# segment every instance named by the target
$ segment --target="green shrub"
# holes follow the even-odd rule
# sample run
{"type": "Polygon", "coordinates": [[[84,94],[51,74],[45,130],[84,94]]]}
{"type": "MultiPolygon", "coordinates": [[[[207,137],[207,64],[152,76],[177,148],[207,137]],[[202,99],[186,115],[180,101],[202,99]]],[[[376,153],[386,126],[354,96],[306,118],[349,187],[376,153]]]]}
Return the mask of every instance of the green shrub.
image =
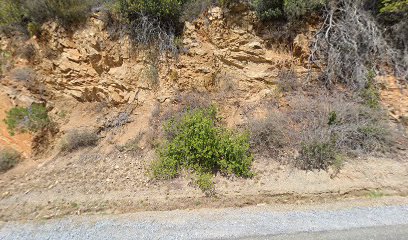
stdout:
{"type": "Polygon", "coordinates": [[[181,15],[182,4],[187,0],[116,0],[116,9],[121,15],[129,20],[129,21],[136,20],[142,15],[158,19],[162,22],[169,22],[174,24],[178,21],[178,17],[181,15]]]}
{"type": "Polygon", "coordinates": [[[64,152],[72,152],[79,149],[92,146],[96,146],[99,140],[99,137],[97,133],[91,130],[87,129],[85,130],[74,130],[70,132],[66,135],[62,141],[61,146],[61,151],[64,152]]]}
{"type": "Polygon", "coordinates": [[[305,15],[318,10],[322,8],[326,4],[327,0],[285,0],[284,3],[284,11],[286,16],[291,19],[298,18],[305,16],[305,15]]]}
{"type": "Polygon", "coordinates": [[[407,12],[408,10],[408,0],[381,0],[381,5],[380,12],[383,13],[400,13],[407,12]]]}
{"type": "Polygon", "coordinates": [[[62,24],[66,26],[70,26],[78,24],[84,22],[88,16],[91,10],[91,7],[95,5],[97,1],[93,0],[31,0],[25,1],[23,6],[26,10],[26,14],[30,21],[36,23],[42,23],[52,19],[57,20],[62,24]]]}
{"type": "MultiPolygon", "coordinates": [[[[122,23],[126,24],[129,30],[129,34],[135,45],[141,48],[146,48],[154,51],[158,53],[157,58],[166,51],[177,55],[178,51],[175,41],[176,37],[182,32],[183,26],[180,21],[180,17],[182,13],[183,4],[188,0],[115,0],[113,7],[114,12],[118,15],[122,22],[122,23]]],[[[153,62],[151,60],[149,63],[154,64],[159,59],[155,58],[153,62]]]]}
{"type": "Polygon", "coordinates": [[[241,0],[218,0],[218,2],[221,6],[226,7],[227,7],[231,4],[239,2],[241,0]]]}
{"type": "Polygon", "coordinates": [[[215,171],[219,171],[225,174],[233,174],[243,177],[251,177],[252,173],[250,169],[253,159],[249,151],[249,138],[248,134],[238,134],[218,126],[216,107],[212,107],[205,109],[189,110],[181,116],[170,119],[165,125],[164,129],[168,140],[158,149],[159,156],[159,160],[152,165],[154,178],[168,179],[176,177],[181,169],[190,169],[200,173],[211,173],[215,171]]]}
{"type": "Polygon", "coordinates": [[[366,82],[365,86],[361,91],[361,96],[363,99],[365,104],[371,108],[379,108],[380,106],[380,94],[376,86],[375,85],[375,76],[376,76],[374,71],[369,71],[366,78],[366,82]]]}
{"type": "Polygon", "coordinates": [[[254,6],[257,14],[259,18],[263,21],[273,20],[280,19],[284,18],[284,0],[254,0],[253,3],[254,6]]]}
{"type": "Polygon", "coordinates": [[[50,20],[56,20],[67,27],[72,27],[73,25],[77,25],[85,21],[91,11],[92,6],[94,6],[100,2],[97,0],[0,0],[0,26],[6,26],[14,24],[20,24],[27,27],[30,34],[38,35],[39,25],[50,20]]]}
{"type": "Polygon", "coordinates": [[[46,107],[41,104],[33,103],[31,106],[26,108],[22,107],[16,107],[11,109],[7,112],[5,122],[11,135],[13,135],[17,132],[36,132],[42,129],[48,125],[50,121],[47,111],[46,107]]]}
{"type": "Polygon", "coordinates": [[[17,151],[10,149],[2,149],[4,150],[0,150],[0,172],[4,172],[14,167],[18,162],[22,160],[22,156],[17,151]]]}
{"type": "Polygon", "coordinates": [[[208,196],[210,196],[214,194],[215,190],[215,185],[213,179],[213,177],[211,173],[200,173],[202,174],[198,174],[196,178],[196,183],[199,188],[208,196]]]}
{"type": "Polygon", "coordinates": [[[19,23],[22,21],[24,14],[22,7],[22,0],[0,0],[0,27],[2,26],[6,26],[14,24],[19,23]]]}
{"type": "Polygon", "coordinates": [[[318,10],[325,6],[327,0],[253,0],[252,2],[256,12],[259,18],[263,21],[284,19],[286,18],[293,19],[300,18],[310,13],[318,10]]]}

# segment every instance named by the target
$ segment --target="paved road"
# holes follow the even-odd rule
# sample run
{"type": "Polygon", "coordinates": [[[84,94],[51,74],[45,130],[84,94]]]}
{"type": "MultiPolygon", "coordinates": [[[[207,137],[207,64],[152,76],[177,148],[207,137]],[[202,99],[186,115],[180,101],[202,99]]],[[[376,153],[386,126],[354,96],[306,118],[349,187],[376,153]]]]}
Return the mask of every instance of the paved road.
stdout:
{"type": "Polygon", "coordinates": [[[258,236],[254,236],[246,238],[240,240],[408,240],[408,225],[398,225],[396,226],[385,226],[381,227],[361,228],[355,228],[347,230],[337,231],[313,232],[306,233],[288,234],[278,235],[258,236]]]}
{"type": "Polygon", "coordinates": [[[286,212],[266,207],[256,207],[237,209],[205,210],[158,212],[148,212],[114,216],[94,216],[72,217],[56,220],[29,222],[11,222],[0,225],[0,240],[37,239],[56,239],[60,240],[87,239],[203,239],[258,239],[317,240],[321,239],[370,240],[388,239],[393,240],[408,239],[408,205],[401,206],[371,207],[362,207],[337,210],[299,211],[286,212]]]}

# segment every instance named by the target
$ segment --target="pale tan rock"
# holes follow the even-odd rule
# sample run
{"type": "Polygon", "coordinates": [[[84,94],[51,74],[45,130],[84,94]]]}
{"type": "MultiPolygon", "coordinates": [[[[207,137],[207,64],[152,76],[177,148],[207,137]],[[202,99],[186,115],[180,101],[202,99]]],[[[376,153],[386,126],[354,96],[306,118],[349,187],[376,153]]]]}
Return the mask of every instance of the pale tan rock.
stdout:
{"type": "Polygon", "coordinates": [[[81,61],[82,57],[78,49],[66,49],[62,54],[63,59],[64,57],[67,58],[67,59],[75,62],[78,63],[81,61]]]}
{"type": "Polygon", "coordinates": [[[63,57],[58,64],[58,66],[62,73],[67,73],[73,71],[78,71],[80,68],[80,64],[71,61],[67,58],[63,57]]]}
{"type": "Polygon", "coordinates": [[[74,42],[68,39],[61,39],[58,41],[63,47],[68,48],[75,48],[76,46],[74,42]]]}
{"type": "MultiPolygon", "coordinates": [[[[110,30],[121,34],[121,38],[113,39],[98,14],[92,15],[83,28],[69,34],[65,29],[55,23],[47,23],[42,27],[49,40],[48,47],[62,53],[56,59],[48,60],[44,59],[37,67],[40,75],[44,76],[43,81],[47,88],[52,90],[55,96],[70,96],[81,101],[106,101],[116,104],[120,104],[136,102],[141,103],[153,99],[165,102],[173,98],[176,91],[215,91],[225,83],[233,81],[237,90],[246,94],[257,93],[270,88],[270,84],[275,84],[280,70],[287,68],[292,68],[301,76],[305,74],[305,67],[301,68],[295,64],[298,60],[289,53],[266,47],[266,40],[253,31],[256,17],[245,5],[238,4],[229,12],[225,12],[221,7],[215,7],[208,10],[205,17],[186,23],[183,39],[183,46],[187,51],[179,55],[177,60],[170,56],[164,56],[160,59],[158,68],[149,66],[148,54],[141,50],[135,51],[129,37],[119,28],[110,30]]],[[[296,38],[295,45],[303,51],[307,45],[307,36],[300,35],[296,38]]],[[[246,99],[246,96],[235,94],[237,99],[246,99]]]]}
{"type": "Polygon", "coordinates": [[[83,92],[79,90],[65,90],[64,93],[77,99],[82,99],[83,92]]]}
{"type": "Polygon", "coordinates": [[[304,60],[308,59],[310,50],[309,46],[310,40],[304,34],[300,34],[296,36],[293,43],[293,55],[301,60],[301,62],[306,61],[304,60]]]}

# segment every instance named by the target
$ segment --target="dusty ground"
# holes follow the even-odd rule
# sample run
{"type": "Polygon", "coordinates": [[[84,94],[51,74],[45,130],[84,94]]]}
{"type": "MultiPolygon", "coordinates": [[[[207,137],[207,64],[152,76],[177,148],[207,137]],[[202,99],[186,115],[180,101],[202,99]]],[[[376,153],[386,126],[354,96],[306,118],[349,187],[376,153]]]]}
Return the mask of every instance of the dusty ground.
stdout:
{"type": "MultiPolygon", "coordinates": [[[[15,168],[0,175],[0,221],[53,218],[68,215],[127,213],[137,211],[232,207],[261,204],[289,203],[295,204],[331,202],[341,199],[368,198],[378,198],[384,196],[408,196],[408,152],[401,152],[393,157],[352,159],[347,161],[339,174],[334,175],[332,170],[308,172],[297,169],[289,165],[280,164],[276,160],[257,157],[253,169],[256,175],[253,179],[228,178],[216,176],[216,197],[207,198],[198,188],[191,184],[191,177],[186,172],[182,177],[169,181],[153,181],[149,175],[149,164],[156,157],[154,151],[145,150],[131,153],[121,152],[116,148],[143,131],[153,131],[151,118],[148,114],[154,114],[154,106],[149,104],[136,108],[130,106],[126,109],[103,108],[100,104],[71,104],[65,101],[56,102],[51,116],[60,124],[60,131],[50,149],[49,156],[36,159],[28,158],[15,168]],[[95,148],[82,150],[66,156],[58,152],[58,141],[67,131],[82,128],[98,128],[103,141],[95,148]],[[113,127],[106,124],[110,118],[126,110],[131,114],[129,121],[121,126],[113,127]]],[[[26,139],[18,134],[13,140],[18,144],[18,139],[26,139]]],[[[235,109],[228,109],[231,114],[235,109]]]]}
{"type": "Polygon", "coordinates": [[[0,147],[4,146],[13,148],[21,152],[25,155],[28,156],[31,152],[31,143],[32,137],[28,134],[19,134],[16,136],[11,137],[9,133],[8,134],[7,128],[3,120],[6,116],[6,111],[7,111],[11,108],[12,104],[10,100],[6,95],[6,94],[0,91],[0,147]]]}
{"type": "Polygon", "coordinates": [[[65,215],[97,213],[125,213],[146,210],[166,210],[190,208],[243,206],[264,203],[290,203],[323,202],[347,198],[376,198],[386,195],[406,196],[408,192],[408,158],[390,159],[383,158],[373,159],[355,159],[347,162],[342,171],[334,178],[330,172],[307,172],[298,170],[289,166],[281,165],[270,159],[257,159],[254,165],[256,176],[252,179],[227,179],[218,175],[216,179],[216,197],[208,198],[198,189],[191,185],[189,175],[175,180],[158,182],[150,180],[148,172],[148,165],[155,153],[149,152],[145,157],[133,156],[115,151],[105,157],[100,156],[101,149],[87,149],[68,157],[61,156],[53,157],[36,165],[29,162],[24,163],[4,174],[0,175],[0,220],[6,221],[24,219],[37,219],[58,217],[65,215]]]}

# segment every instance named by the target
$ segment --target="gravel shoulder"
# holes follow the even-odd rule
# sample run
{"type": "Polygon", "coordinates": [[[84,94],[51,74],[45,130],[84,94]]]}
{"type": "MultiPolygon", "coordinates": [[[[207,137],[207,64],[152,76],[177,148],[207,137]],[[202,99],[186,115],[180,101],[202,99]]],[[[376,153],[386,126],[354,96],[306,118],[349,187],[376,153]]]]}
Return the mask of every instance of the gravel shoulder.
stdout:
{"type": "Polygon", "coordinates": [[[60,219],[3,223],[0,229],[0,239],[61,239],[65,240],[76,239],[234,239],[238,238],[263,239],[268,236],[278,239],[292,239],[290,238],[277,238],[281,235],[335,231],[346,231],[350,236],[372,232],[361,228],[383,228],[392,229],[400,225],[408,225],[408,198],[390,198],[375,202],[369,201],[340,202],[332,204],[306,205],[299,206],[293,205],[256,206],[236,209],[232,208],[220,209],[184,210],[157,212],[144,212],[122,215],[88,216],[67,217],[60,219]],[[355,229],[363,229],[356,233],[355,229]]]}

